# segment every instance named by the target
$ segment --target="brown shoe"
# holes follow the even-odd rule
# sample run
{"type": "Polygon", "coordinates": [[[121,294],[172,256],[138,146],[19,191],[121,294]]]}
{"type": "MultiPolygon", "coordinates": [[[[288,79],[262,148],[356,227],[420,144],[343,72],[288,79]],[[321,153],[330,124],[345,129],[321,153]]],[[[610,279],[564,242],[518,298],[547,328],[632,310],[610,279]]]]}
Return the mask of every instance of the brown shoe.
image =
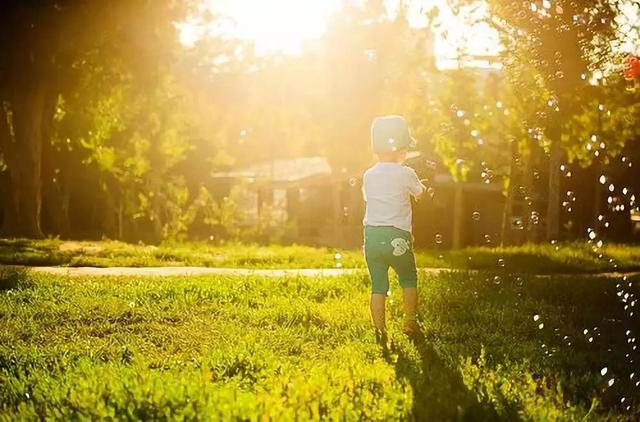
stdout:
{"type": "Polygon", "coordinates": [[[421,332],[421,330],[416,320],[405,320],[404,326],[404,330],[403,330],[406,335],[411,335],[416,334],[421,332]]]}

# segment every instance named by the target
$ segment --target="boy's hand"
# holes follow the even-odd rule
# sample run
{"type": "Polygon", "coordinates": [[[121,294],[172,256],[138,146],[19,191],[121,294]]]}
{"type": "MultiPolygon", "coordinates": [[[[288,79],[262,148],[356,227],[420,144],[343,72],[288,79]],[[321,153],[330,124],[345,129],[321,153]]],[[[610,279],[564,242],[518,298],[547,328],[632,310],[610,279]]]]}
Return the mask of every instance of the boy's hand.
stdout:
{"type": "Polygon", "coordinates": [[[427,189],[424,183],[427,182],[427,179],[420,179],[419,182],[422,190],[420,191],[422,192],[412,193],[412,194],[415,200],[418,201],[424,194],[427,190],[427,189]]]}

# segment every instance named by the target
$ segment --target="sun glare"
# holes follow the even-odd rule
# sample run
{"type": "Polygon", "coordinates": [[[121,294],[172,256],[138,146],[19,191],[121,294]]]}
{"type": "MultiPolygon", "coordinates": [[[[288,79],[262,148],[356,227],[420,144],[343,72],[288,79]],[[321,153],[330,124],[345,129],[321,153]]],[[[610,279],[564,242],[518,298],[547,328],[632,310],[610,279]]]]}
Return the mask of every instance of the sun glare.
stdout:
{"type": "MultiPolygon", "coordinates": [[[[282,53],[295,55],[301,52],[306,42],[322,36],[332,15],[340,10],[345,0],[203,0],[201,12],[207,11],[218,17],[215,28],[203,28],[196,18],[193,22],[184,22],[178,25],[180,32],[180,41],[187,46],[191,46],[198,40],[210,33],[218,33],[254,42],[258,54],[282,53]]],[[[435,34],[435,49],[436,59],[439,67],[454,67],[458,65],[457,57],[462,49],[471,56],[495,56],[499,50],[499,43],[495,31],[483,25],[469,25],[460,17],[454,16],[446,6],[446,0],[414,0],[404,2],[408,9],[410,23],[417,28],[424,27],[427,23],[423,12],[434,6],[439,6],[441,24],[435,34]]],[[[387,8],[392,17],[396,12],[399,2],[395,0],[386,0],[387,8]]],[[[479,13],[487,13],[481,9],[479,13]]]]}
{"type": "Polygon", "coordinates": [[[306,41],[319,38],[324,32],[331,15],[340,8],[341,0],[217,0],[206,0],[207,8],[216,14],[223,16],[220,30],[224,33],[255,42],[258,53],[264,53],[281,52],[287,54],[299,54],[306,41]]]}

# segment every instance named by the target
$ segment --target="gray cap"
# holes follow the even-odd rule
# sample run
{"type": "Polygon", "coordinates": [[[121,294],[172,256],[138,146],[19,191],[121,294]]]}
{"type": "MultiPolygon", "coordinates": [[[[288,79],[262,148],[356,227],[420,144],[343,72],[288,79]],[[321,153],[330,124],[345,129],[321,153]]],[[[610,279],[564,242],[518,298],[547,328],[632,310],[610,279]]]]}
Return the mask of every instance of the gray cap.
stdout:
{"type": "Polygon", "coordinates": [[[396,115],[389,115],[374,118],[371,128],[371,143],[372,147],[375,152],[395,151],[401,149],[415,147],[416,141],[411,136],[406,121],[402,116],[396,115]]]}

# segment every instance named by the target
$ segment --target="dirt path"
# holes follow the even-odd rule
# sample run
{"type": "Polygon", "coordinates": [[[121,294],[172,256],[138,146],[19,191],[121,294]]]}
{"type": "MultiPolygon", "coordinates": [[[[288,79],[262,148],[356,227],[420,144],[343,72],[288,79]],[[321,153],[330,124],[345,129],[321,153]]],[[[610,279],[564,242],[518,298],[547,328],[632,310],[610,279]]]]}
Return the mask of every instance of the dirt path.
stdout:
{"type": "MultiPolygon", "coordinates": [[[[312,276],[336,276],[359,273],[367,270],[363,269],[346,268],[300,269],[263,269],[196,267],[180,266],[152,267],[70,267],[49,266],[37,267],[13,266],[13,268],[26,269],[32,272],[69,276],[174,276],[207,275],[253,276],[251,275],[280,277],[289,275],[312,276]]],[[[640,272],[615,272],[572,274],[555,274],[533,275],[537,277],[573,277],[596,276],[611,278],[618,278],[624,276],[639,276],[640,272]]],[[[421,268],[420,271],[436,274],[451,271],[460,271],[477,272],[477,270],[459,270],[447,268],[421,268]]]]}

